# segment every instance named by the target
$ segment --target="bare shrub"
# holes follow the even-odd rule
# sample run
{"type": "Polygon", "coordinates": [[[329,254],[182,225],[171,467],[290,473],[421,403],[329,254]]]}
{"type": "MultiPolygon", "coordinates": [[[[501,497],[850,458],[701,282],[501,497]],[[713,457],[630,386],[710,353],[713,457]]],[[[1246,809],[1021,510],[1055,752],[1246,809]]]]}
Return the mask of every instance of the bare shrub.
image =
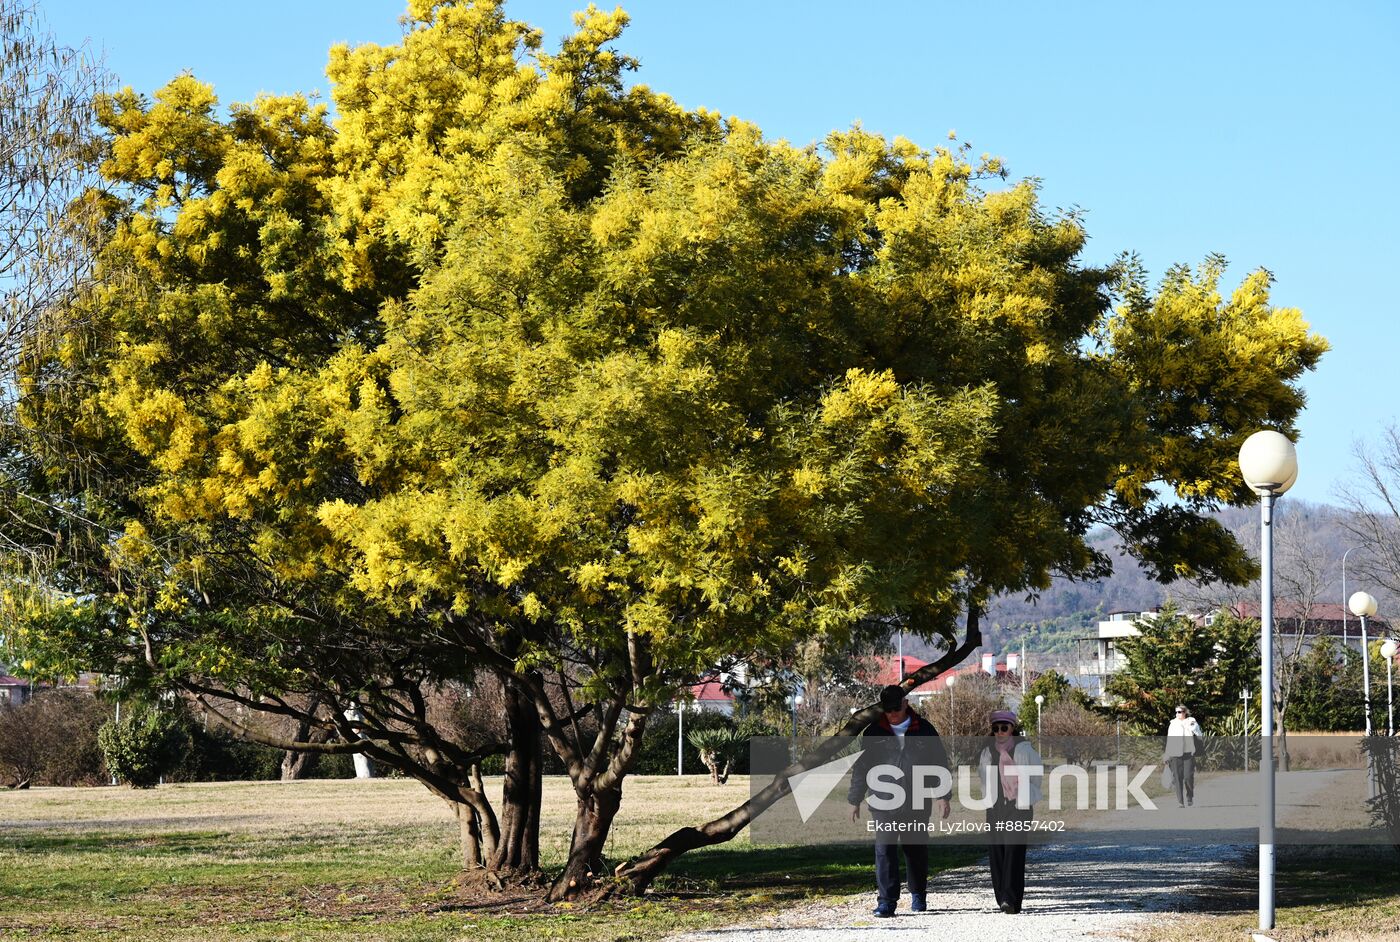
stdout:
{"type": "MultiPolygon", "coordinates": [[[[1095,759],[1116,758],[1115,728],[1113,724],[1101,715],[1073,700],[1060,700],[1044,707],[1040,716],[1040,737],[1044,752],[1066,762],[1085,765],[1095,759]]],[[[1030,736],[1035,737],[1035,716],[1021,718],[1030,736]]]]}
{"type": "Polygon", "coordinates": [[[0,709],[0,775],[12,785],[24,783],[64,786],[99,784],[106,780],[101,751],[98,745],[97,730],[110,717],[110,708],[90,694],[78,691],[59,690],[42,692],[25,705],[0,709]]]}
{"type": "Polygon", "coordinates": [[[943,738],[944,745],[953,761],[972,761],[980,750],[990,739],[989,716],[991,712],[1005,708],[1005,689],[990,675],[970,671],[958,675],[957,681],[951,691],[938,692],[923,701],[918,710],[930,719],[943,738]]]}
{"type": "Polygon", "coordinates": [[[1296,769],[1353,769],[1363,767],[1364,737],[1358,735],[1352,736],[1322,737],[1321,736],[1296,736],[1289,741],[1292,755],[1292,767],[1296,769]]]}

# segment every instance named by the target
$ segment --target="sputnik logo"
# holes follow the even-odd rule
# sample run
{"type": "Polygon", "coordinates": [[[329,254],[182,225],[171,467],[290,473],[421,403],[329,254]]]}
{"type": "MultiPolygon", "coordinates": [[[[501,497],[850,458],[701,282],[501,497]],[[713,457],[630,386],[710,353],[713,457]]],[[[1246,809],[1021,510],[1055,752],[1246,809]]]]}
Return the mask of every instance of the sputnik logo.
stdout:
{"type": "Polygon", "coordinates": [[[829,763],[810,769],[789,777],[788,782],[802,822],[806,823],[822,804],[832,791],[846,776],[864,750],[841,757],[829,763]]]}

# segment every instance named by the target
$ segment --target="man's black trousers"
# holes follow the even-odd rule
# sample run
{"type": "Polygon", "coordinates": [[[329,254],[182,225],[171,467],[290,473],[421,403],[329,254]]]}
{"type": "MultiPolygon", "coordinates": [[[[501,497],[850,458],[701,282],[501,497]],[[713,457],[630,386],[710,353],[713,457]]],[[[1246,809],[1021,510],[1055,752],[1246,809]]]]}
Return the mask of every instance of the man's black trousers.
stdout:
{"type": "Polygon", "coordinates": [[[929,856],[926,838],[921,835],[909,838],[907,842],[887,843],[875,843],[876,873],[879,903],[894,906],[900,897],[901,882],[899,857],[902,852],[907,865],[908,885],[911,894],[925,894],[927,890],[928,866],[929,856]]]}

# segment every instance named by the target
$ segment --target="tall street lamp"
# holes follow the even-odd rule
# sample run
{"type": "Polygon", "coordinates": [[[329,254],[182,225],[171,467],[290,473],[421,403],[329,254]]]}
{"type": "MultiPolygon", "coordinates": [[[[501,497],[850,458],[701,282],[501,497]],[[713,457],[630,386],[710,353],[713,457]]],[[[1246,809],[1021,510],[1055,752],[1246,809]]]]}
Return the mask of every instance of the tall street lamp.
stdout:
{"type": "Polygon", "coordinates": [[[1275,789],[1272,743],[1273,721],[1273,659],[1272,518],[1275,499],[1294,484],[1298,470],[1296,452],[1292,442],[1278,431],[1255,432],[1243,443],[1238,457],[1242,476],[1249,487],[1261,496],[1261,764],[1261,809],[1259,847],[1259,926],[1261,930],[1273,929],[1275,920],[1274,891],[1275,856],[1274,851],[1275,789]]]}
{"type": "Polygon", "coordinates": [[[1348,636],[1347,613],[1347,603],[1348,597],[1346,589],[1347,583],[1347,559],[1351,552],[1355,551],[1358,547],[1350,547],[1344,553],[1342,559],[1342,594],[1343,650],[1345,651],[1347,644],[1348,636]]]}
{"type": "Polygon", "coordinates": [[[957,729],[954,689],[958,675],[954,673],[949,673],[945,681],[945,686],[949,695],[949,730],[951,741],[950,757],[954,765],[956,765],[957,729]]]}
{"type": "Polygon", "coordinates": [[[677,762],[677,775],[682,777],[683,773],[684,739],[684,712],[685,704],[683,699],[678,698],[676,702],[676,708],[678,719],[677,762]]]}
{"type": "Polygon", "coordinates": [[[1240,692],[1239,699],[1243,701],[1244,717],[1244,731],[1243,735],[1244,749],[1244,771],[1248,773],[1249,767],[1249,719],[1250,715],[1249,710],[1249,705],[1250,693],[1247,687],[1240,692]]]}
{"type": "Polygon", "coordinates": [[[1393,661],[1397,651],[1400,650],[1400,644],[1393,639],[1389,639],[1381,646],[1381,653],[1386,662],[1387,674],[1388,735],[1394,736],[1395,732],[1393,699],[1392,670],[1393,661]]]}
{"type": "Polygon", "coordinates": [[[1365,713],[1365,735],[1370,736],[1373,732],[1371,694],[1369,675],[1369,646],[1367,624],[1367,618],[1375,614],[1378,608],[1376,598],[1363,591],[1358,591],[1349,598],[1348,605],[1351,613],[1359,617],[1361,624],[1364,705],[1365,713]]]}
{"type": "Polygon", "coordinates": [[[1037,751],[1043,753],[1043,736],[1041,727],[1042,709],[1045,698],[1042,694],[1037,694],[1035,700],[1037,711],[1037,751]]]}
{"type": "MultiPolygon", "coordinates": [[[[1375,614],[1378,605],[1374,597],[1363,591],[1352,594],[1348,601],[1348,607],[1352,613],[1358,616],[1361,624],[1361,646],[1363,673],[1363,690],[1365,721],[1365,736],[1370,737],[1373,731],[1371,698],[1369,676],[1369,644],[1367,626],[1367,617],[1375,614]]],[[[1377,795],[1374,768],[1369,751],[1367,757],[1367,798],[1373,798],[1377,795]]]]}

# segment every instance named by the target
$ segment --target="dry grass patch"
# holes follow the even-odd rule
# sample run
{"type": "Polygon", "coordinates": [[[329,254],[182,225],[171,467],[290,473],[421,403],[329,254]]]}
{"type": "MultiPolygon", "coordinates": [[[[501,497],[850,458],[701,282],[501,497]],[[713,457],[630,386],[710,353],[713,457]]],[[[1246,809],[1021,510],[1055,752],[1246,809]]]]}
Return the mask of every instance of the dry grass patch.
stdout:
{"type": "MultiPolygon", "coordinates": [[[[736,921],[762,908],[867,889],[872,879],[868,848],[765,848],[752,846],[746,833],[731,843],[684,856],[645,900],[619,899],[593,912],[542,905],[531,896],[492,894],[460,879],[456,822],[446,807],[415,782],[388,779],[283,783],[180,784],[142,792],[122,788],[58,789],[0,792],[0,938],[152,939],[164,942],[242,940],[386,940],[502,942],[524,938],[596,940],[649,939],[676,930],[736,921]]],[[[706,776],[629,778],[625,801],[606,851],[618,861],[644,849],[680,826],[702,822],[747,798],[746,778],[715,787],[706,776]]],[[[572,823],[574,796],[566,779],[550,778],[546,780],[541,850],[546,867],[562,864],[572,823]]],[[[943,866],[966,863],[970,851],[952,848],[943,856],[943,866]]]]}
{"type": "MultiPolygon", "coordinates": [[[[1276,873],[1276,928],[1263,934],[1268,938],[1282,942],[1400,942],[1400,854],[1388,847],[1332,846],[1279,846],[1276,873]]],[[[1202,901],[1215,913],[1154,922],[1135,931],[1136,942],[1215,942],[1226,939],[1249,939],[1257,930],[1257,871],[1251,861],[1235,883],[1202,901]]]]}

